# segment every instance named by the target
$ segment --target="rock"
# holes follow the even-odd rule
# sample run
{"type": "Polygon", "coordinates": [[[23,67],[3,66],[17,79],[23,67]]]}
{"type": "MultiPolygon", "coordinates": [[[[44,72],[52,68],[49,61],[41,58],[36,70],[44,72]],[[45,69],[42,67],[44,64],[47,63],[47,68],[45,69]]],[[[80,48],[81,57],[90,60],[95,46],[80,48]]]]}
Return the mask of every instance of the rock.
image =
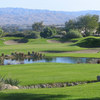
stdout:
{"type": "Polygon", "coordinates": [[[66,83],[63,83],[63,87],[66,87],[67,86],[66,83]]]}
{"type": "Polygon", "coordinates": [[[48,87],[44,84],[41,84],[40,86],[41,88],[45,88],[48,87]]]}
{"type": "Polygon", "coordinates": [[[7,89],[11,89],[12,86],[9,84],[2,84],[2,90],[7,89]]]}
{"type": "Polygon", "coordinates": [[[33,86],[29,87],[32,89],[35,87],[33,86]]]}
{"type": "Polygon", "coordinates": [[[100,76],[97,76],[97,80],[100,81],[100,76]]]}
{"type": "Polygon", "coordinates": [[[20,89],[16,86],[11,86],[10,90],[11,89],[20,89]]]}
{"type": "Polygon", "coordinates": [[[78,82],[74,82],[74,85],[78,85],[79,83],[78,82]]]}
{"type": "MultiPolygon", "coordinates": [[[[3,82],[3,86],[1,83],[0,85],[0,90],[5,89],[26,89],[39,88],[53,88],[60,87],[73,86],[81,84],[85,84],[93,82],[98,82],[96,81],[88,81],[86,82],[72,82],[58,83],[53,83],[49,84],[51,83],[45,84],[41,84],[29,86],[17,86],[19,87],[15,86],[11,86],[10,84],[4,84],[3,82]]],[[[100,81],[100,76],[97,76],[97,80],[100,81]]]]}
{"type": "Polygon", "coordinates": [[[9,84],[4,84],[0,85],[0,90],[9,89],[20,89],[16,86],[12,86],[9,84]]]}
{"type": "Polygon", "coordinates": [[[38,86],[36,85],[34,85],[34,88],[38,88],[38,86]]]}
{"type": "Polygon", "coordinates": [[[67,83],[67,86],[72,86],[72,84],[71,83],[67,83]]]}
{"type": "Polygon", "coordinates": [[[0,90],[3,90],[3,86],[2,88],[3,83],[1,81],[0,84],[0,90]]]}
{"type": "Polygon", "coordinates": [[[47,86],[48,88],[52,88],[52,87],[49,83],[47,86]]]}
{"type": "Polygon", "coordinates": [[[19,89],[23,89],[23,86],[18,86],[19,89]]]}

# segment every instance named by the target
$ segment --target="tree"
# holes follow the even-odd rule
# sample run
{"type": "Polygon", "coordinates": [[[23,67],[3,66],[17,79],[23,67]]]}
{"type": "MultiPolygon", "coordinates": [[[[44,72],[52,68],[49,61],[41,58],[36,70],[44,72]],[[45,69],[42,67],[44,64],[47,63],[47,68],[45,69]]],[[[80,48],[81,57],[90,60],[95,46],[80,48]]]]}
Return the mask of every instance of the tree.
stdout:
{"type": "Polygon", "coordinates": [[[95,31],[98,27],[99,16],[97,15],[84,15],[86,16],[82,16],[77,19],[77,23],[76,24],[77,28],[84,32],[85,34],[86,36],[87,34],[86,33],[91,32],[92,34],[94,30],[95,31]]]}
{"type": "Polygon", "coordinates": [[[41,31],[40,36],[45,38],[50,37],[52,36],[54,32],[50,27],[45,27],[47,28],[44,28],[42,32],[41,31]]]}
{"type": "Polygon", "coordinates": [[[99,25],[97,29],[97,33],[100,34],[100,22],[98,23],[99,25]]]}
{"type": "Polygon", "coordinates": [[[29,31],[25,34],[25,38],[34,39],[39,38],[39,32],[33,31],[29,31]]]}
{"type": "Polygon", "coordinates": [[[53,32],[53,35],[57,34],[57,28],[53,25],[48,26],[50,27],[53,32]]]}
{"type": "Polygon", "coordinates": [[[0,27],[0,37],[4,36],[3,35],[3,31],[0,27]]]}
{"type": "Polygon", "coordinates": [[[71,30],[67,33],[65,37],[68,39],[77,38],[81,38],[82,36],[82,35],[79,31],[75,29],[74,31],[73,29],[71,30]]]}
{"type": "Polygon", "coordinates": [[[67,34],[66,31],[61,31],[61,35],[65,35],[64,36],[67,34]]]}
{"type": "Polygon", "coordinates": [[[44,27],[43,22],[36,22],[32,25],[32,29],[35,31],[42,31],[44,27]]]}
{"type": "Polygon", "coordinates": [[[76,21],[74,20],[70,20],[67,22],[65,22],[65,28],[66,32],[67,32],[72,29],[76,29],[75,28],[76,21]]]}

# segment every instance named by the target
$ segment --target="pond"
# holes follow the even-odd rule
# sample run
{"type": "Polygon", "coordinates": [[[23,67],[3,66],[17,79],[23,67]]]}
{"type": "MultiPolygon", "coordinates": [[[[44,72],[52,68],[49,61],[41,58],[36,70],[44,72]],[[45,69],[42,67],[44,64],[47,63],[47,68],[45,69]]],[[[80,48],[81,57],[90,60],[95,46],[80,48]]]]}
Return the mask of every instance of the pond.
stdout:
{"type": "Polygon", "coordinates": [[[20,60],[16,59],[18,60],[12,59],[4,59],[1,64],[2,65],[10,65],[19,64],[23,64],[36,63],[44,63],[48,62],[59,63],[69,63],[73,64],[80,63],[97,63],[100,59],[100,58],[88,58],[74,57],[49,57],[47,58],[46,56],[45,58],[37,60],[33,59],[34,58],[20,60]]]}

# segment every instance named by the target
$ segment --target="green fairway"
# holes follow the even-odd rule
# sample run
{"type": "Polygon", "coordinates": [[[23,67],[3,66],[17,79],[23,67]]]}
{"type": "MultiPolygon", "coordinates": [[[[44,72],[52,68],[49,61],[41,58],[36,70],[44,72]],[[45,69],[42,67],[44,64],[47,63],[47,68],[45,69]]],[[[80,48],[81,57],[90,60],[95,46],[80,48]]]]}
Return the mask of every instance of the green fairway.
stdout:
{"type": "Polygon", "coordinates": [[[83,81],[87,81],[96,80],[97,75],[99,75],[100,73],[100,65],[96,64],[67,64],[51,63],[37,63],[33,64],[28,64],[18,65],[14,65],[0,66],[0,74],[2,75],[6,75],[7,77],[11,77],[13,79],[19,79],[17,80],[21,81],[20,85],[30,85],[35,84],[48,83],[65,82],[70,82],[83,81]]]}
{"type": "MultiPolygon", "coordinates": [[[[95,64],[66,64],[48,63],[38,63],[36,64],[32,64],[18,65],[0,66],[0,73],[1,75],[5,75],[14,79],[19,79],[17,80],[21,81],[20,85],[29,85],[36,84],[47,83],[64,82],[70,82],[81,81],[85,81],[96,80],[96,77],[99,73],[100,68],[99,65],[95,64]]],[[[0,53],[4,52],[5,54],[9,54],[12,52],[25,52],[25,53],[29,51],[70,51],[83,50],[88,48],[83,48],[76,46],[72,45],[75,43],[49,43],[48,44],[47,39],[29,39],[27,43],[23,44],[13,45],[5,45],[3,42],[10,40],[17,39],[23,39],[21,38],[10,37],[6,37],[0,40],[1,44],[0,49],[0,53]],[[3,40],[4,39],[6,40],[3,40]]],[[[100,53],[86,54],[82,53],[76,54],[78,53],[46,53],[46,56],[67,56],[84,57],[100,57],[100,53]]],[[[75,39],[78,40],[82,40],[80,39],[75,39]]],[[[51,38],[50,40],[52,40],[51,38]]]]}
{"type": "MultiPolygon", "coordinates": [[[[89,48],[85,48],[79,47],[75,45],[72,45],[75,43],[48,43],[47,41],[48,39],[33,39],[29,39],[27,43],[23,44],[13,45],[5,45],[4,42],[10,40],[17,39],[21,39],[23,38],[8,37],[2,39],[6,39],[4,40],[0,40],[0,53],[11,54],[13,52],[22,52],[27,53],[29,51],[35,51],[39,52],[44,51],[48,51],[46,52],[50,51],[51,53],[45,53],[46,56],[63,56],[78,57],[94,57],[98,58],[100,57],[100,53],[91,53],[91,52],[84,54],[86,53],[61,53],[61,52],[72,51],[76,51],[88,49],[89,48]],[[52,52],[53,50],[54,52],[53,54],[52,52]],[[57,53],[55,52],[59,52],[60,53],[57,53]]],[[[79,41],[83,39],[74,39],[71,41],[78,40],[76,41],[80,40],[79,41]]],[[[51,40],[53,39],[49,39],[50,40],[51,40]]],[[[91,49],[90,47],[89,49],[91,49]]]]}
{"type": "Polygon", "coordinates": [[[93,84],[89,84],[83,85],[75,86],[63,88],[53,88],[37,89],[21,90],[9,90],[1,91],[0,94],[0,100],[71,100],[69,99],[76,100],[100,100],[100,83],[91,83],[93,84]]]}
{"type": "Polygon", "coordinates": [[[96,58],[100,58],[100,53],[46,53],[46,56],[50,56],[53,57],[51,56],[58,57],[85,57],[96,58]]]}
{"type": "MultiPolygon", "coordinates": [[[[24,86],[37,84],[56,83],[67,82],[90,81],[97,80],[96,76],[100,75],[100,65],[98,64],[73,64],[53,63],[33,63],[35,64],[30,64],[12,65],[0,66],[0,75],[5,76],[8,78],[15,79],[19,80],[20,82],[19,86],[20,85],[24,86]]],[[[19,90],[5,90],[0,92],[0,100],[64,100],[71,99],[75,100],[76,99],[80,100],[89,99],[89,100],[94,99],[100,99],[99,92],[100,94],[100,83],[92,83],[92,84],[73,86],[72,87],[58,88],[47,89],[47,88],[43,89],[39,89],[19,90]]],[[[78,46],[71,42],[61,43],[50,43],[47,41],[48,39],[33,39],[29,39],[27,43],[23,44],[12,45],[8,45],[4,44],[4,42],[9,40],[16,39],[21,39],[23,38],[7,37],[0,40],[0,53],[9,54],[13,52],[22,52],[26,53],[29,51],[42,52],[40,51],[46,52],[50,51],[50,52],[45,54],[47,56],[58,56],[63,57],[67,56],[78,57],[93,57],[100,58],[100,53],[90,53],[92,52],[86,53],[65,53],[62,51],[76,51],[90,49],[92,48],[83,48],[78,46]],[[55,53],[49,53],[52,52],[52,51],[55,53]],[[60,50],[60,53],[56,53],[59,52],[60,50]]],[[[80,39],[75,39],[78,40],[82,40],[80,39]]],[[[49,39],[50,40],[52,40],[53,39],[49,39]]]]}
{"type": "MultiPolygon", "coordinates": [[[[29,39],[27,43],[23,44],[13,45],[7,45],[3,44],[4,41],[2,40],[0,40],[1,44],[0,49],[0,53],[10,54],[12,52],[16,52],[14,51],[19,52],[23,52],[27,53],[29,51],[72,51],[83,50],[87,48],[83,48],[76,46],[71,45],[74,43],[49,43],[48,44],[47,39],[29,39]]],[[[5,38],[4,37],[5,41],[9,40],[16,39],[22,39],[20,38],[14,38],[16,37],[8,38],[9,37],[5,38]]]]}

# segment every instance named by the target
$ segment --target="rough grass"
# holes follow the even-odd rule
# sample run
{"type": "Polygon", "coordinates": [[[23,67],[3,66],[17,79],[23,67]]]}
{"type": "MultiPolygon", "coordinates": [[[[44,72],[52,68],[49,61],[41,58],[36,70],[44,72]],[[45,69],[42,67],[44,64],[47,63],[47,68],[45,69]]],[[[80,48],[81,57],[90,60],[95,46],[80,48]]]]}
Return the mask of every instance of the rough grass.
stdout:
{"type": "Polygon", "coordinates": [[[97,75],[99,75],[100,73],[100,65],[98,64],[68,64],[52,63],[35,63],[33,64],[28,64],[18,65],[14,65],[0,66],[0,74],[2,75],[6,75],[6,76],[11,78],[14,79],[18,79],[20,81],[20,85],[29,85],[45,83],[49,83],[64,82],[70,82],[83,81],[87,81],[96,80],[97,75]]]}
{"type": "Polygon", "coordinates": [[[50,88],[46,89],[48,88],[42,89],[37,89],[21,90],[9,90],[1,91],[0,94],[0,100],[100,100],[100,83],[91,83],[93,84],[88,84],[75,86],[63,88],[50,88]]]}

